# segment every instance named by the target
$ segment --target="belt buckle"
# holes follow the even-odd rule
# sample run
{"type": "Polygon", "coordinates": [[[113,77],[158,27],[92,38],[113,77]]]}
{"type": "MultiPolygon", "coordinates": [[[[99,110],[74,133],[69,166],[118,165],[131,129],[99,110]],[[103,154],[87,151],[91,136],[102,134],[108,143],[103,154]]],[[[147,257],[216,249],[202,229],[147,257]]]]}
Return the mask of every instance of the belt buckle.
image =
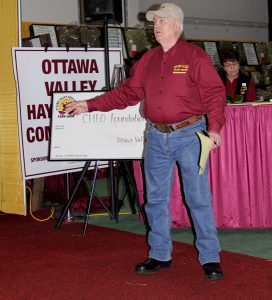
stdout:
{"type": "Polygon", "coordinates": [[[172,131],[171,127],[169,125],[163,124],[156,124],[156,126],[155,126],[160,132],[165,133],[171,133],[172,131]]]}

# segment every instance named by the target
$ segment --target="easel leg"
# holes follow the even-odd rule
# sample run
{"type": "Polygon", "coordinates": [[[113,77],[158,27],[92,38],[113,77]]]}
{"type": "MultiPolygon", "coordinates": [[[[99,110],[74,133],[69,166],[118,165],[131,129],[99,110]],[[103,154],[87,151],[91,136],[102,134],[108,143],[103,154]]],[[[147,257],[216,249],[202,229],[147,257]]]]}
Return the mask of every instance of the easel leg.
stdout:
{"type": "Polygon", "coordinates": [[[109,161],[110,173],[111,194],[111,198],[112,216],[113,220],[115,220],[117,224],[118,222],[118,213],[117,211],[118,207],[117,203],[118,201],[115,189],[115,183],[114,168],[113,161],[109,161]]]}
{"type": "Polygon", "coordinates": [[[144,224],[146,229],[148,228],[148,226],[144,212],[139,202],[138,193],[135,182],[132,176],[128,166],[127,161],[125,161],[123,162],[127,177],[131,184],[134,194],[136,198],[136,200],[135,202],[143,219],[144,224]]]}
{"type": "MultiPolygon", "coordinates": [[[[127,163],[122,161],[123,162],[120,162],[121,169],[121,173],[123,178],[127,193],[128,197],[128,199],[131,211],[132,214],[136,214],[137,212],[135,208],[135,203],[132,191],[131,190],[131,186],[133,183],[130,184],[128,172],[126,166],[127,163]]],[[[134,196],[137,197],[137,195],[134,196]]],[[[134,190],[133,191],[134,193],[134,190]]]]}
{"type": "Polygon", "coordinates": [[[91,191],[90,193],[88,207],[85,219],[85,223],[84,227],[83,236],[87,235],[86,234],[86,231],[88,223],[90,211],[93,197],[95,187],[96,183],[98,169],[99,163],[99,161],[96,161],[94,173],[92,183],[91,191]]]}
{"type": "Polygon", "coordinates": [[[80,184],[82,179],[89,167],[91,163],[91,161],[86,161],[84,166],[81,172],[77,182],[75,186],[69,199],[69,200],[64,208],[60,217],[58,220],[57,225],[56,223],[55,228],[59,229],[60,228],[64,218],[73,200],[77,190],[80,184]]]}
{"type": "MultiPolygon", "coordinates": [[[[69,200],[70,196],[70,175],[68,172],[65,177],[65,182],[66,190],[67,200],[69,200]]],[[[71,214],[71,208],[69,207],[67,211],[66,221],[70,222],[74,219],[73,218],[71,214]]]]}

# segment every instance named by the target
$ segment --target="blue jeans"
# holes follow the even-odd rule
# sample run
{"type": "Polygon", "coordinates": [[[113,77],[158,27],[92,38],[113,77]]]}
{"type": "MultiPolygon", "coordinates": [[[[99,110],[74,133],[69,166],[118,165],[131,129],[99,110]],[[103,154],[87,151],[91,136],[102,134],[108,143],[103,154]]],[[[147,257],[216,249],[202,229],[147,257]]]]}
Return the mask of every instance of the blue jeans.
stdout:
{"type": "Polygon", "coordinates": [[[185,196],[185,200],[189,208],[196,234],[196,246],[199,253],[198,257],[201,265],[210,262],[220,262],[219,254],[220,248],[213,215],[211,194],[208,183],[208,170],[207,166],[203,175],[198,174],[199,168],[198,164],[200,153],[200,141],[195,131],[202,131],[206,129],[206,125],[204,117],[195,123],[170,133],[163,133],[148,124],[144,165],[147,194],[147,202],[145,206],[145,210],[150,228],[148,235],[149,253],[149,257],[162,261],[166,261],[172,258],[171,220],[170,207],[170,202],[173,180],[174,168],[177,162],[180,167],[185,196]]]}

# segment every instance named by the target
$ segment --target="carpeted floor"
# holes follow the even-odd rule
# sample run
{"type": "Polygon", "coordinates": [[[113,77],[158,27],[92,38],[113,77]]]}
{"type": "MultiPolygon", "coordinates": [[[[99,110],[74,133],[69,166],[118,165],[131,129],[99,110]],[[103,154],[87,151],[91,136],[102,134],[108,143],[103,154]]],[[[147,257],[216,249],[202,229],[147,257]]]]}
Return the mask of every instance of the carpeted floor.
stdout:
{"type": "Polygon", "coordinates": [[[225,279],[221,281],[211,282],[205,280],[202,270],[197,261],[195,249],[191,245],[178,242],[174,244],[174,265],[171,269],[161,270],[156,274],[144,276],[135,274],[134,265],[144,259],[146,253],[145,236],[112,229],[89,225],[86,237],[82,237],[83,223],[63,224],[60,230],[54,229],[55,221],[39,223],[28,217],[9,215],[0,216],[0,299],[6,300],[27,299],[103,299],[107,300],[124,299],[167,299],[191,299],[221,299],[233,300],[240,299],[251,299],[272,300],[272,261],[223,251],[222,256],[222,264],[225,274],[225,279]]]}

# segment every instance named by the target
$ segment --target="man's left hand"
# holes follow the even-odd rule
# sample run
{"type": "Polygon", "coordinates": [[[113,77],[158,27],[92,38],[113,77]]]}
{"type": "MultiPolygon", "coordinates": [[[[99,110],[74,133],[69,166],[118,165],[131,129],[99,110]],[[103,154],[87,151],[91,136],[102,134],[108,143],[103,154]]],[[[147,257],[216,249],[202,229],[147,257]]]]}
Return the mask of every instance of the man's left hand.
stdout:
{"type": "Polygon", "coordinates": [[[211,149],[215,149],[215,148],[219,147],[222,141],[221,135],[218,133],[214,131],[209,131],[208,133],[211,143],[211,149]]]}

